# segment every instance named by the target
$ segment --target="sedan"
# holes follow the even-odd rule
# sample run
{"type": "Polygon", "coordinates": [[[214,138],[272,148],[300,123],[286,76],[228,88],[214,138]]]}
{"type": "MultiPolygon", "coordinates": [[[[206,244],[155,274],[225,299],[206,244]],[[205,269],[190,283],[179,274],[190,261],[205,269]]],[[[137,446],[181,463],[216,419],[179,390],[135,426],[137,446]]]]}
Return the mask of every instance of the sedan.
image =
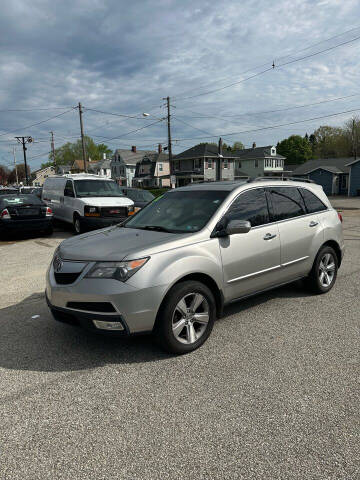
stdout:
{"type": "Polygon", "coordinates": [[[134,201],[135,211],[139,210],[143,208],[155,198],[155,196],[150,192],[146,190],[134,188],[126,187],[120,187],[121,190],[125,196],[134,201]]]}
{"type": "Polygon", "coordinates": [[[53,233],[52,216],[52,210],[36,196],[31,194],[8,194],[0,196],[0,234],[17,233],[32,231],[40,232],[49,235],[53,233]]]}

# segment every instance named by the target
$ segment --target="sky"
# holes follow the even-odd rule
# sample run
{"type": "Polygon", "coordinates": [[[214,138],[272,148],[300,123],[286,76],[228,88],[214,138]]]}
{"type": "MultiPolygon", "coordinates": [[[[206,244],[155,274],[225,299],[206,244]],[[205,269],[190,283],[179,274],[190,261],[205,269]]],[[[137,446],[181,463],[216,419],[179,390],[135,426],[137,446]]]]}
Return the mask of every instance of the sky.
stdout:
{"type": "Polygon", "coordinates": [[[54,132],[56,148],[67,141],[76,141],[80,136],[78,101],[84,106],[84,130],[98,143],[105,143],[112,149],[121,148],[156,149],[158,142],[167,145],[166,109],[164,98],[170,95],[171,103],[173,150],[176,154],[199,142],[216,141],[220,135],[227,144],[238,140],[250,147],[254,141],[258,146],[274,144],[292,134],[309,134],[321,125],[341,125],[349,118],[360,113],[360,37],[360,4],[358,0],[159,0],[34,0],[30,4],[27,0],[1,1],[0,22],[0,164],[12,167],[14,146],[18,164],[22,159],[22,150],[13,137],[30,134],[35,140],[27,149],[30,168],[34,170],[47,160],[50,147],[50,131],[54,132]],[[318,118],[341,112],[348,112],[326,118],[318,118]]]}

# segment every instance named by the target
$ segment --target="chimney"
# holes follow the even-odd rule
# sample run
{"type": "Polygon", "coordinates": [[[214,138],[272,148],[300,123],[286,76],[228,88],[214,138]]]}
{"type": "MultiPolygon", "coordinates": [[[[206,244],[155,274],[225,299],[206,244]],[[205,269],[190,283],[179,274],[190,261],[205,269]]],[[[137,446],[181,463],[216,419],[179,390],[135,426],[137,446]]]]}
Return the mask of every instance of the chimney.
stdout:
{"type": "Polygon", "coordinates": [[[136,146],[132,146],[131,149],[132,152],[135,153],[136,153],[136,146]]]}
{"type": "Polygon", "coordinates": [[[162,144],[158,144],[158,152],[159,154],[162,153],[162,144]]]}
{"type": "Polygon", "coordinates": [[[256,144],[257,143],[253,142],[252,147],[254,150],[256,148],[256,144]]]}

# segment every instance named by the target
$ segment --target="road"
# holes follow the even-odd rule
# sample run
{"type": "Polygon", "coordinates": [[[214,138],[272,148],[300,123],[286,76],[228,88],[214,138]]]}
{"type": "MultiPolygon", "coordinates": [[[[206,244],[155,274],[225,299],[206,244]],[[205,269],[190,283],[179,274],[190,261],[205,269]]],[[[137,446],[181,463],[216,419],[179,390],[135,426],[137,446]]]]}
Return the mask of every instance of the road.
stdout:
{"type": "Polygon", "coordinates": [[[327,295],[311,296],[297,283],[227,307],[223,318],[217,322],[210,338],[202,348],[187,356],[173,357],[160,352],[149,336],[126,339],[103,338],[52,320],[44,301],[44,273],[57,244],[71,233],[58,231],[52,237],[0,243],[1,280],[0,305],[0,479],[5,480],[29,479],[102,480],[257,479],[346,480],[359,478],[360,452],[359,392],[360,232],[360,211],[343,210],[347,251],[335,288],[327,295]]]}

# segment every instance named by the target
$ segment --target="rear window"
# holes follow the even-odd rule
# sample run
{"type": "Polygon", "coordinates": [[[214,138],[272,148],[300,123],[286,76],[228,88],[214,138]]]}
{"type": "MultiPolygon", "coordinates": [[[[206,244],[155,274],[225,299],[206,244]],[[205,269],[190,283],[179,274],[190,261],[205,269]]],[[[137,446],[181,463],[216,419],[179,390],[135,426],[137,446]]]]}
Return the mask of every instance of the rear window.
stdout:
{"type": "Polygon", "coordinates": [[[327,206],[325,206],[321,200],[314,194],[308,190],[303,188],[300,190],[305,203],[306,207],[308,213],[313,213],[325,210],[327,210],[327,206]]]}
{"type": "Polygon", "coordinates": [[[43,204],[41,200],[37,197],[34,195],[29,195],[31,194],[27,195],[5,195],[0,198],[0,202],[3,207],[11,206],[32,205],[41,205],[43,204]]]}

